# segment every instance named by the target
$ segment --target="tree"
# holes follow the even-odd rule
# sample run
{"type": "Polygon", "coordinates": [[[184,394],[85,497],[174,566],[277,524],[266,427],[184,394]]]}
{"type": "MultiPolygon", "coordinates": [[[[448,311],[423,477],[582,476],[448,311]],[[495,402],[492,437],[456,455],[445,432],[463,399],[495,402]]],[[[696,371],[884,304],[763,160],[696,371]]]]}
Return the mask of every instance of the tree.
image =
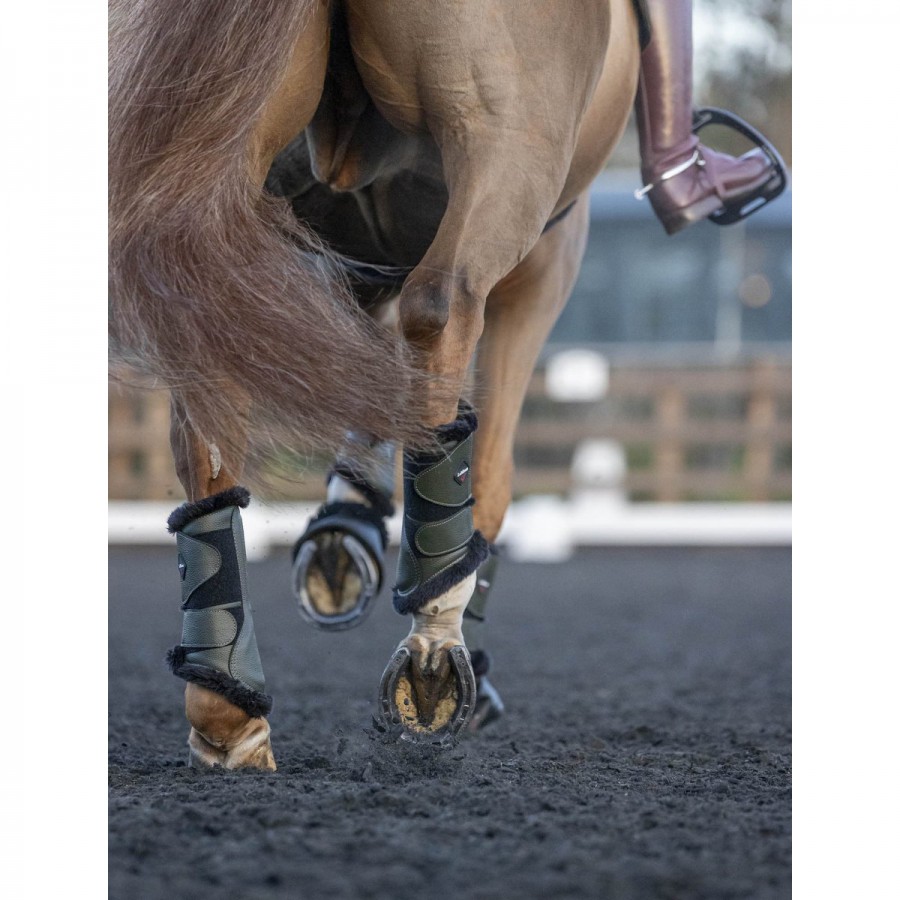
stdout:
{"type": "MultiPolygon", "coordinates": [[[[792,89],[791,62],[791,6],[789,0],[696,0],[694,7],[694,64],[695,104],[723,107],[744,118],[769,137],[790,165],[791,161],[792,89]]],[[[614,167],[639,168],[639,157],[635,127],[632,121],[612,161],[614,167]]],[[[717,128],[704,133],[704,140],[719,149],[734,153],[745,152],[747,143],[717,128]]]]}
{"type": "Polygon", "coordinates": [[[790,166],[791,152],[792,79],[791,70],[791,35],[792,21],[791,4],[785,0],[698,0],[695,4],[695,94],[698,105],[720,106],[741,115],[766,134],[778,148],[790,166]]]}

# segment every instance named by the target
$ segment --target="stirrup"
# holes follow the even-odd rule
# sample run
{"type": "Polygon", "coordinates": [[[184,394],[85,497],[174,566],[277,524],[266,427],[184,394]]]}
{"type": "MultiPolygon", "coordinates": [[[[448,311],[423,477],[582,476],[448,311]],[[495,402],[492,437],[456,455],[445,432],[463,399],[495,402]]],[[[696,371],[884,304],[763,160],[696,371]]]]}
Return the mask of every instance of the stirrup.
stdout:
{"type": "Polygon", "coordinates": [[[739,203],[732,203],[708,216],[709,221],[721,226],[732,224],[741,221],[771,202],[783,193],[787,185],[787,175],[782,157],[767,138],[741,118],[728,111],[712,107],[704,107],[694,111],[692,129],[693,133],[698,135],[701,130],[711,125],[720,125],[738,132],[750,141],[766,155],[774,170],[772,177],[763,185],[739,203]]]}

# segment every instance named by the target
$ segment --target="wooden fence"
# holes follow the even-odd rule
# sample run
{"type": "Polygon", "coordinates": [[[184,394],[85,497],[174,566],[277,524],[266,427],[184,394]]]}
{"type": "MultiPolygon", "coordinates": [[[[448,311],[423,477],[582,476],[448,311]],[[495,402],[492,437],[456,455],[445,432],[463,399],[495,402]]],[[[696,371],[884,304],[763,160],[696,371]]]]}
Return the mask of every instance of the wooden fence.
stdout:
{"type": "MultiPolygon", "coordinates": [[[[530,385],[516,442],[515,496],[539,493],[565,494],[579,485],[571,462],[583,442],[610,441],[621,447],[626,463],[622,488],[633,501],[789,501],[791,494],[791,367],[784,358],[771,357],[726,365],[662,365],[654,363],[612,362],[605,396],[592,402],[561,402],[548,397],[545,368],[539,368],[530,385]]],[[[109,400],[109,495],[111,499],[181,500],[183,493],[175,475],[168,444],[168,398],[163,392],[112,387],[109,400]]],[[[288,484],[279,499],[313,500],[322,498],[324,465],[311,465],[301,481],[288,484]]]]}

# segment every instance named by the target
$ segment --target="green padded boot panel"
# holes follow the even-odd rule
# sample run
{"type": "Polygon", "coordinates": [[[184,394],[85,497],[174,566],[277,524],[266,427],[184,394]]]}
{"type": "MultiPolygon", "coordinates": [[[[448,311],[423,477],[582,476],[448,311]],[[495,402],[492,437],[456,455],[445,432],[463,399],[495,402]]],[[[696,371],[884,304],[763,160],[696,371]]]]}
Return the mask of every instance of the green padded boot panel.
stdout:
{"type": "Polygon", "coordinates": [[[426,602],[444,593],[475,570],[486,558],[488,550],[485,540],[474,528],[472,514],[471,476],[473,436],[477,421],[470,409],[464,408],[456,421],[435,431],[441,449],[434,453],[404,452],[404,515],[396,585],[394,589],[394,605],[399,613],[415,612],[426,602]]]}
{"type": "Polygon", "coordinates": [[[181,644],[170,652],[170,663],[176,675],[216,691],[252,715],[264,715],[272,705],[265,692],[265,681],[255,635],[251,606],[247,599],[246,554],[240,510],[235,504],[218,508],[191,519],[177,530],[178,562],[182,588],[183,627],[181,644]]]}

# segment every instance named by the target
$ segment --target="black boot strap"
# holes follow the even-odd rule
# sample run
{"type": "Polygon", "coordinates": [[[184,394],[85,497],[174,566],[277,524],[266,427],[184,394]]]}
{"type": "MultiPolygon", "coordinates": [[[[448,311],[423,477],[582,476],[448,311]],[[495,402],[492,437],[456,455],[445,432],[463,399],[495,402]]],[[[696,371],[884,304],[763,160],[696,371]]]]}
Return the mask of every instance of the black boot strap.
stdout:
{"type": "Polygon", "coordinates": [[[346,501],[334,501],[322,505],[294,546],[292,552],[292,559],[296,559],[302,544],[321,533],[331,531],[344,531],[356,538],[364,545],[381,569],[388,540],[388,534],[384,518],[379,511],[363,504],[346,501]]]}
{"type": "Polygon", "coordinates": [[[374,486],[348,461],[343,459],[337,461],[332,467],[326,479],[326,487],[334,476],[339,477],[360,493],[370,505],[379,518],[389,518],[395,513],[395,507],[392,498],[374,486]]]}

